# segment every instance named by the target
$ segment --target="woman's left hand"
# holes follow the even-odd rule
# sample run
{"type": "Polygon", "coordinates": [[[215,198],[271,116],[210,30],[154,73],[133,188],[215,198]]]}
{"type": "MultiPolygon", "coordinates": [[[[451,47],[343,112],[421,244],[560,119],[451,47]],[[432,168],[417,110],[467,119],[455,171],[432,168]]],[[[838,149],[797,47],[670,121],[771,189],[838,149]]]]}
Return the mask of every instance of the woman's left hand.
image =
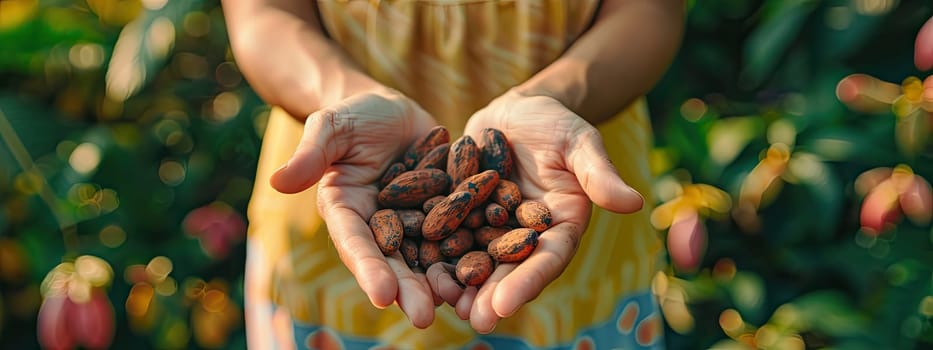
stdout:
{"type": "MultiPolygon", "coordinates": [[[[522,263],[500,263],[487,281],[478,289],[474,287],[460,288],[443,265],[435,264],[428,272],[428,279],[435,293],[455,308],[460,318],[469,319],[473,328],[482,333],[491,332],[500,319],[514,314],[521,306],[537,297],[547,285],[557,278],[569,264],[588,224],[593,203],[605,209],[618,213],[631,213],[642,209],[643,197],[620,178],[607,156],[600,134],[596,128],[555,99],[543,96],[523,96],[514,91],[509,91],[473,115],[466,125],[465,132],[480,143],[483,128],[497,128],[504,133],[512,146],[515,166],[511,180],[517,183],[525,199],[541,201],[551,210],[554,225],[540,235],[536,250],[522,263]]],[[[623,234],[615,232],[603,232],[599,234],[623,234]]]]}

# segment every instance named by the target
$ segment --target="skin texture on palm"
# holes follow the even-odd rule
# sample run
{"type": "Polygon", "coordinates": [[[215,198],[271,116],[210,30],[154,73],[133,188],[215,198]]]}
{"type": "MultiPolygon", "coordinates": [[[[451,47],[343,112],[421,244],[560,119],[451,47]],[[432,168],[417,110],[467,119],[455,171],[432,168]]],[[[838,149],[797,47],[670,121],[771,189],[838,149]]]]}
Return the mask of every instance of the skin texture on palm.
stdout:
{"type": "Polygon", "coordinates": [[[410,142],[436,125],[435,120],[414,102],[398,93],[387,91],[383,93],[368,93],[353,96],[335,105],[311,114],[306,120],[304,134],[293,157],[274,174],[270,180],[273,187],[282,193],[298,193],[317,183],[318,197],[317,207],[327,226],[340,258],[355,277],[373,305],[384,309],[396,301],[416,327],[425,328],[433,322],[435,298],[423,274],[416,274],[408,267],[399,253],[385,258],[377,246],[367,223],[369,217],[377,210],[376,201],[378,190],[375,184],[394,159],[404,152],[410,142]]]}
{"type": "Polygon", "coordinates": [[[552,211],[554,225],[540,235],[537,249],[522,263],[499,264],[488,280],[478,290],[475,286],[461,289],[451,278],[445,266],[432,266],[428,272],[428,280],[437,295],[456,308],[459,317],[470,320],[472,327],[479,332],[487,333],[492,331],[500,318],[510,316],[523,305],[537,297],[545,287],[563,272],[575,253],[589,220],[592,203],[616,213],[630,213],[640,210],[644,201],[641,195],[622,181],[609,161],[597,129],[555,99],[542,96],[524,96],[512,90],[473,115],[466,126],[465,133],[477,139],[484,128],[495,128],[504,132],[512,145],[516,168],[513,178],[526,198],[543,202],[552,211]]]}

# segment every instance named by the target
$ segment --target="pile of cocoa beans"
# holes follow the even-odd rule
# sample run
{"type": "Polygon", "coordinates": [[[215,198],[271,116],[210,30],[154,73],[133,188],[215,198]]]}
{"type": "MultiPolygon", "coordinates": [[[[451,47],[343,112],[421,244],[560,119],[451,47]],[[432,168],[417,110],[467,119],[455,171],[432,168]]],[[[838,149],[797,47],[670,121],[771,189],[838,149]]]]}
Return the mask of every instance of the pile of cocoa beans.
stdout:
{"type": "Polygon", "coordinates": [[[499,130],[490,128],[484,129],[479,144],[466,134],[450,144],[450,132],[442,126],[436,126],[426,135],[413,143],[397,162],[388,167],[378,185],[380,189],[377,199],[379,208],[368,221],[379,249],[388,257],[400,251],[409,267],[426,271],[433,263],[446,262],[456,265],[456,279],[466,286],[481,286],[491,274],[496,263],[516,263],[525,260],[537,246],[538,236],[552,225],[552,214],[542,202],[525,200],[516,183],[509,180],[514,170],[512,149],[504,133],[499,130]]]}

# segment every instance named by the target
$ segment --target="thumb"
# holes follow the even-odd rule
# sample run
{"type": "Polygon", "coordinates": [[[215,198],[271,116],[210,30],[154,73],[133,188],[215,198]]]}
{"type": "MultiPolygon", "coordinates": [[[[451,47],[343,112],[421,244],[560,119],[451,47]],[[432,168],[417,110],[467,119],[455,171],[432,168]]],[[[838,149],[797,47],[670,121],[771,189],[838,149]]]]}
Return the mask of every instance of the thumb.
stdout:
{"type": "Polygon", "coordinates": [[[325,109],[312,114],[306,119],[303,135],[292,157],[270,177],[270,183],[273,188],[280,192],[289,194],[301,192],[318,182],[331,164],[343,156],[345,152],[339,149],[334,139],[341,125],[346,123],[337,111],[330,109],[325,109]]]}
{"type": "Polygon", "coordinates": [[[641,209],[645,199],[634,189],[629,186],[621,179],[610,161],[603,145],[601,136],[595,128],[588,126],[588,128],[578,134],[575,139],[568,144],[567,157],[567,164],[575,175],[582,188],[592,202],[605,209],[618,213],[632,213],[641,209]]]}
{"type": "Polygon", "coordinates": [[[931,17],[918,32],[915,42],[915,48],[914,59],[916,67],[920,70],[924,71],[933,68],[933,17],[931,17]]]}

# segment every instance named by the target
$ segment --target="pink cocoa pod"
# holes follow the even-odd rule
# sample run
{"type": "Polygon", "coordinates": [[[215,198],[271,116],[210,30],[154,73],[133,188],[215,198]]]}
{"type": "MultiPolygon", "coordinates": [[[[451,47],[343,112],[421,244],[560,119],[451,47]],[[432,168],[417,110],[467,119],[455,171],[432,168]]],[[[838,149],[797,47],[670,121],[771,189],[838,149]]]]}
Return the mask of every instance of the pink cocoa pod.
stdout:
{"type": "Polygon", "coordinates": [[[670,256],[675,268],[681,271],[695,271],[701,262],[706,249],[707,241],[707,234],[704,226],[696,212],[689,212],[687,213],[679,213],[668,231],[667,241],[667,245],[670,256]]]}

